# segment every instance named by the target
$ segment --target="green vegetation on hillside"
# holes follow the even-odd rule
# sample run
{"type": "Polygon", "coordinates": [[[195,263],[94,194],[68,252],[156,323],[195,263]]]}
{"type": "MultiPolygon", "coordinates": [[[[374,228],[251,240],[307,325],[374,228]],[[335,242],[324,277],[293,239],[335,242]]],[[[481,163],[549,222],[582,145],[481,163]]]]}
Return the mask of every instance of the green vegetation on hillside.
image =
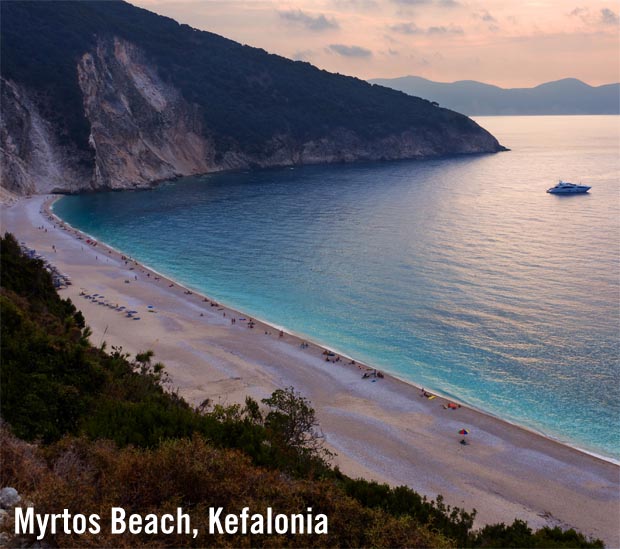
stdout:
{"type": "Polygon", "coordinates": [[[260,405],[250,398],[242,405],[193,408],[175,393],[167,390],[164,366],[153,362],[149,350],[132,358],[115,347],[110,354],[88,343],[89,330],[71,302],[59,298],[41,261],[25,258],[13,236],[7,234],[0,242],[1,369],[0,486],[14,486],[42,512],[96,513],[106,518],[112,506],[120,506],[131,512],[161,514],[182,506],[201,533],[196,541],[189,536],[109,536],[105,521],[101,535],[49,535],[44,541],[59,546],[242,546],[469,547],[603,547],[600,541],[589,541],[576,531],[544,528],[535,533],[521,520],[473,531],[474,514],[446,506],[440,496],[433,503],[407,487],[394,488],[361,479],[353,480],[329,466],[317,433],[314,412],[309,402],[291,388],[278,390],[260,405]],[[268,506],[283,514],[304,512],[307,507],[329,516],[328,536],[208,536],[205,525],[211,505],[239,513],[245,505],[260,513],[268,506]]]}
{"type": "Polygon", "coordinates": [[[93,51],[98,39],[123,38],[140,47],[158,68],[159,75],[181,91],[185,99],[200,106],[204,116],[204,124],[222,151],[237,146],[249,153],[262,152],[270,139],[285,136],[306,140],[327,135],[342,128],[348,129],[365,138],[384,136],[410,130],[423,134],[428,130],[447,129],[483,132],[475,123],[463,115],[434,107],[430,102],[353,78],[329,73],[304,62],[296,62],[184,25],[121,1],[54,1],[0,2],[2,26],[1,42],[2,60],[2,76],[24,84],[39,93],[40,105],[46,115],[66,129],[65,137],[74,141],[81,148],[87,150],[89,129],[84,115],[76,68],[79,59],[86,51],[93,51]]]}

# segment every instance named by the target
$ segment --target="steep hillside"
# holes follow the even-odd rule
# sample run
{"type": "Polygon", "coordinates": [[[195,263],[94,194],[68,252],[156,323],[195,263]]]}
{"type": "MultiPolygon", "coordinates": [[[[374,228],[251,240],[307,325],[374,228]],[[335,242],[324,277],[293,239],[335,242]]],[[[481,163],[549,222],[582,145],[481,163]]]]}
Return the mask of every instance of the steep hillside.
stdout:
{"type": "Polygon", "coordinates": [[[461,81],[450,83],[435,82],[416,76],[406,76],[392,79],[375,79],[370,82],[388,87],[415,96],[438,102],[442,106],[471,115],[523,115],[620,114],[620,84],[611,84],[595,87],[573,78],[569,78],[553,82],[548,82],[532,88],[521,88],[507,89],[474,81],[461,81]]]}
{"type": "Polygon", "coordinates": [[[380,159],[419,158],[450,154],[494,152],[502,149],[494,137],[463,115],[433,106],[430,102],[352,78],[328,73],[303,62],[296,62],[189,27],[121,1],[55,2],[1,2],[2,100],[3,119],[0,128],[1,161],[4,167],[3,186],[15,192],[40,192],[54,189],[75,190],[144,186],[163,178],[235,168],[380,159]]]}

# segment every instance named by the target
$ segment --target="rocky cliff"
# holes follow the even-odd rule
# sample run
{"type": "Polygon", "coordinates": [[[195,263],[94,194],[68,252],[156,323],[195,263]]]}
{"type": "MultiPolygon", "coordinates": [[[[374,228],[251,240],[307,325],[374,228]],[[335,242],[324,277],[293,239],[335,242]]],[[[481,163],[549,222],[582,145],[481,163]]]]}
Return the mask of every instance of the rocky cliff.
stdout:
{"type": "Polygon", "coordinates": [[[144,187],[163,179],[228,169],[363,160],[422,158],[451,154],[494,152],[502,149],[495,138],[466,117],[415,98],[351,78],[330,74],[303,63],[296,63],[213,35],[195,30],[121,2],[91,2],[77,6],[69,2],[29,2],[25,3],[2,3],[2,73],[0,143],[2,186],[18,194],[144,187]]]}
{"type": "Polygon", "coordinates": [[[85,114],[91,126],[89,142],[94,151],[94,168],[93,181],[95,187],[119,188],[148,185],[152,181],[193,174],[209,172],[215,168],[213,144],[204,135],[198,108],[185,102],[179,92],[158,77],[156,69],[144,61],[142,52],[128,42],[116,38],[110,41],[100,41],[94,51],[83,54],[77,66],[78,80],[83,96],[85,114]]]}
{"type": "Polygon", "coordinates": [[[92,172],[89,166],[89,155],[71,145],[60,144],[58,129],[42,115],[38,106],[40,99],[35,97],[35,93],[13,82],[2,79],[1,88],[0,107],[2,114],[0,118],[0,152],[1,186],[17,194],[44,193],[58,191],[73,191],[93,189],[92,172]]]}

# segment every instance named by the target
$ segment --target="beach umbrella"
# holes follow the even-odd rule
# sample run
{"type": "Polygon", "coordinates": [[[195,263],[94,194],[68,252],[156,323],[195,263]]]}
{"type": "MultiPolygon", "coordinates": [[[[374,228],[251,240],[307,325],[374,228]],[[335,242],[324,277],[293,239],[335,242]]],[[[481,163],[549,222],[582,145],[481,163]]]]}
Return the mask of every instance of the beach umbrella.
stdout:
{"type": "Polygon", "coordinates": [[[459,432],[459,434],[464,435],[468,435],[469,433],[469,431],[468,430],[463,428],[459,432]]]}

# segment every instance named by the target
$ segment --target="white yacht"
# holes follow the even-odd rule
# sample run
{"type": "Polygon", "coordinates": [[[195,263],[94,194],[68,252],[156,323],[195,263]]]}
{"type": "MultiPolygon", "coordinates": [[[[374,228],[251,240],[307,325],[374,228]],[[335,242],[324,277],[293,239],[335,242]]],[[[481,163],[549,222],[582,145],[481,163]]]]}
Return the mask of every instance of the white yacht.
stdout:
{"type": "Polygon", "coordinates": [[[571,194],[586,193],[590,190],[591,186],[579,185],[567,182],[560,180],[557,185],[547,190],[547,193],[556,194],[571,194]]]}

